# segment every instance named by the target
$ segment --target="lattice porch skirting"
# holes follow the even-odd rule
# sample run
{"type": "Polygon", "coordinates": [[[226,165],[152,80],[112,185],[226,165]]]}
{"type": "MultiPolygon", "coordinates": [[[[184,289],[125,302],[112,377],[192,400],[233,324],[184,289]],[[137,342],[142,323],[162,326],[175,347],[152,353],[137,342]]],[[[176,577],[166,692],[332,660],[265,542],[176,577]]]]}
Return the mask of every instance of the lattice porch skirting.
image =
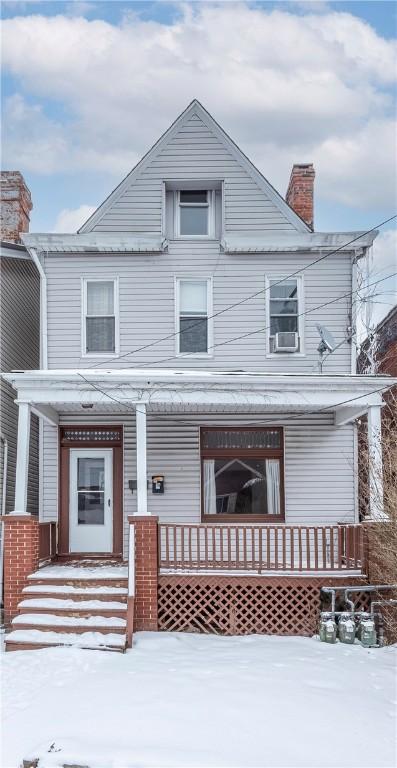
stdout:
{"type": "MultiPolygon", "coordinates": [[[[335,579],[330,578],[274,577],[188,576],[159,576],[158,591],[158,630],[163,631],[181,631],[233,635],[258,634],[311,635],[316,632],[320,609],[329,607],[320,604],[320,586],[360,585],[366,583],[364,578],[335,579]]],[[[357,606],[362,609],[367,608],[367,597],[364,592],[353,595],[357,606]]]]}

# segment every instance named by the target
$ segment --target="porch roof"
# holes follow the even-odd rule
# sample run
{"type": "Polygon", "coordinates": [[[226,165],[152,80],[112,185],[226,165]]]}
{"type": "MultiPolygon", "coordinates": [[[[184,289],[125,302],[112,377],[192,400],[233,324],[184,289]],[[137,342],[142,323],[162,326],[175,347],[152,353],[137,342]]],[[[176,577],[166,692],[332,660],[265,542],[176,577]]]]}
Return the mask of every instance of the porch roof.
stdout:
{"type": "Polygon", "coordinates": [[[205,371],[158,369],[80,369],[20,371],[4,374],[4,378],[18,391],[18,402],[28,402],[38,415],[54,423],[59,413],[83,413],[83,408],[90,408],[89,413],[125,413],[140,405],[146,405],[149,412],[195,412],[202,411],[223,412],[227,409],[242,412],[257,412],[261,411],[287,413],[293,411],[304,413],[321,411],[335,413],[335,425],[342,425],[365,413],[370,406],[382,405],[382,392],[397,383],[396,379],[389,376],[365,375],[276,374],[244,371],[205,371]]]}

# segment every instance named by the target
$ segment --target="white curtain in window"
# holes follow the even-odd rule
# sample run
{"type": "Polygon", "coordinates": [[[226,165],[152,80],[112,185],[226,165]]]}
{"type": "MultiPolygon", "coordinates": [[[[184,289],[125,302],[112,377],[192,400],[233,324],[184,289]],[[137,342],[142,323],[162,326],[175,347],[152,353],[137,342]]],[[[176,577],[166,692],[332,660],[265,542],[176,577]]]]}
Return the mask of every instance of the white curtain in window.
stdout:
{"type": "Polygon", "coordinates": [[[211,459],[207,459],[203,461],[204,469],[204,515],[216,514],[216,492],[215,469],[215,460],[211,459]]]}
{"type": "Polygon", "coordinates": [[[207,281],[192,281],[184,280],[180,282],[180,311],[182,314],[187,313],[192,313],[205,314],[207,311],[207,281]]]}
{"type": "Polygon", "coordinates": [[[269,515],[276,515],[280,514],[280,470],[279,461],[276,459],[266,459],[266,471],[267,493],[267,511],[269,515]]]}
{"type": "Polygon", "coordinates": [[[87,316],[100,316],[113,315],[114,311],[114,283],[109,281],[95,281],[87,283],[87,316]]]}

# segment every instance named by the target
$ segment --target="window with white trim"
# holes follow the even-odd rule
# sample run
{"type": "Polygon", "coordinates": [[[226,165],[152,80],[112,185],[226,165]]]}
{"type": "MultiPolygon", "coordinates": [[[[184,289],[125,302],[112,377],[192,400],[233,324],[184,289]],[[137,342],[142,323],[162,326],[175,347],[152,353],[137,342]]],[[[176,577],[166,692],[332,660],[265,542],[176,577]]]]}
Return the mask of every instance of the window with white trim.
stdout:
{"type": "Polygon", "coordinates": [[[84,280],[84,339],[83,348],[84,354],[90,355],[101,354],[111,355],[116,353],[117,316],[116,311],[116,280],[84,280]]]}
{"type": "Polygon", "coordinates": [[[176,200],[176,234],[180,237],[211,237],[214,233],[214,194],[213,190],[194,190],[179,190],[175,192],[176,200]]]}
{"type": "Polygon", "coordinates": [[[269,279],[268,301],[269,305],[269,352],[297,352],[302,350],[302,327],[300,315],[301,311],[301,280],[297,278],[290,278],[283,280],[279,278],[269,279]]]}
{"type": "Polygon", "coordinates": [[[209,338],[210,325],[209,321],[210,293],[211,283],[210,279],[177,279],[177,331],[178,353],[186,355],[202,355],[208,354],[210,345],[209,338]]]}

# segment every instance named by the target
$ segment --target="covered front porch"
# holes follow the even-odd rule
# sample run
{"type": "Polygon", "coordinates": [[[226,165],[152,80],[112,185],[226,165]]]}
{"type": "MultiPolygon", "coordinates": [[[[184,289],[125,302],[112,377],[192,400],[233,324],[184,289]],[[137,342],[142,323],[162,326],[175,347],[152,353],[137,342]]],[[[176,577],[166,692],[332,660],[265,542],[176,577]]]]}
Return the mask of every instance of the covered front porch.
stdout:
{"type": "Polygon", "coordinates": [[[159,520],[158,553],[160,570],[282,572],[363,570],[363,539],[357,511],[357,447],[354,419],[367,412],[369,448],[374,460],[370,466],[371,516],[379,516],[380,417],[383,391],[391,384],[389,377],[251,374],[240,372],[207,373],[191,371],[132,370],[88,371],[33,371],[8,374],[7,378],[17,390],[19,413],[16,496],[13,515],[25,515],[27,507],[30,414],[34,413],[41,419],[41,446],[40,543],[42,557],[107,556],[128,559],[131,517],[155,517],[159,520]]]}

